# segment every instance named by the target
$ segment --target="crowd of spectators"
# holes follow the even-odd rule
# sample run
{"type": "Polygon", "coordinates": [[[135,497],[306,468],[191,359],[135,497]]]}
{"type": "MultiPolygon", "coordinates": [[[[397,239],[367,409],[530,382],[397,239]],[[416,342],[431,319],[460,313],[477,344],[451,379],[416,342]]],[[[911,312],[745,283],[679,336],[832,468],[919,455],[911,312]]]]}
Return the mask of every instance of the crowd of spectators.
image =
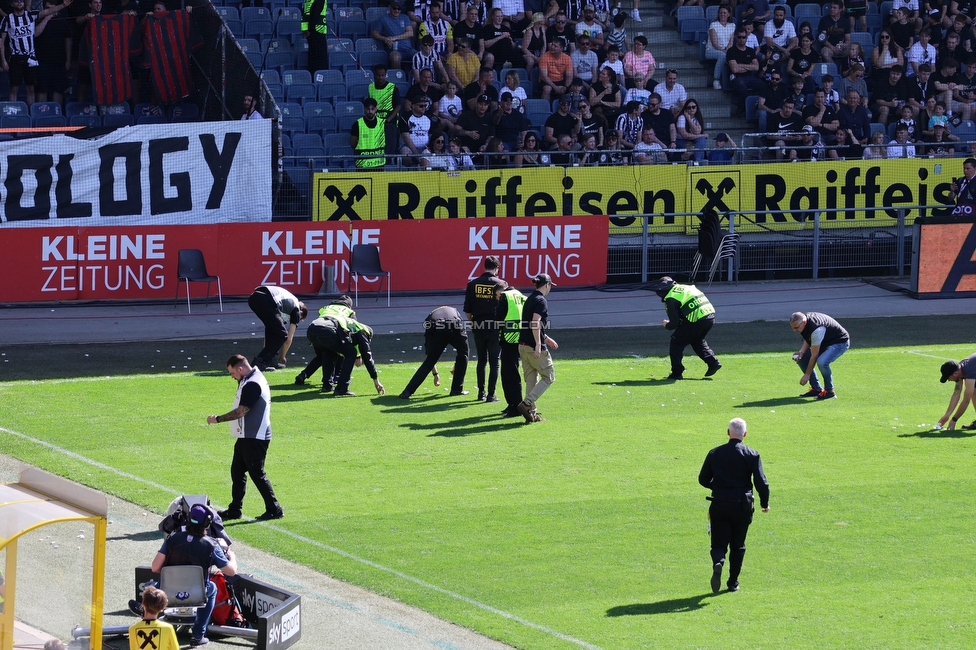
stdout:
{"type": "Polygon", "coordinates": [[[843,158],[949,157],[971,153],[968,144],[952,132],[975,115],[976,85],[976,4],[967,0],[926,0],[895,0],[871,32],[864,0],[832,1],[820,19],[791,22],[786,5],[769,6],[765,0],[746,0],[742,14],[765,15],[769,18],[731,25],[732,8],[719,7],[716,20],[709,25],[704,57],[715,62],[713,86],[726,89],[732,96],[734,115],[744,116],[751,97],[755,97],[759,132],[765,133],[763,159],[796,160],[843,158]],[[876,43],[866,52],[863,42],[876,43]]]}

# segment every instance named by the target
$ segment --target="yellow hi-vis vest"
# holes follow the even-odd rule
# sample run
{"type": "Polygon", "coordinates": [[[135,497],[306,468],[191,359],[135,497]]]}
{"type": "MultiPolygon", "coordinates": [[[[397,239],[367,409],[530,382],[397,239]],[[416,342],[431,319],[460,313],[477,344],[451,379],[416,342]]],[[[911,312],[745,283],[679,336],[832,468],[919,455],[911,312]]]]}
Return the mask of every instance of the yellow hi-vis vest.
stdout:
{"type": "Polygon", "coordinates": [[[696,287],[692,285],[688,285],[674,284],[671,289],[665,297],[665,301],[670,298],[678,301],[680,306],[679,310],[683,318],[689,322],[696,322],[707,316],[714,314],[715,310],[705,295],[696,287]]]}
{"type": "Polygon", "coordinates": [[[366,123],[364,118],[358,118],[358,136],[356,152],[362,156],[374,156],[370,157],[356,158],[356,168],[368,168],[381,167],[385,165],[385,156],[381,155],[385,152],[385,122],[378,118],[374,127],[369,127],[366,123]]]}
{"type": "Polygon", "coordinates": [[[526,296],[516,289],[509,289],[501,293],[501,298],[507,302],[507,310],[502,330],[502,336],[507,343],[517,344],[519,340],[519,334],[522,310],[526,296]]]}

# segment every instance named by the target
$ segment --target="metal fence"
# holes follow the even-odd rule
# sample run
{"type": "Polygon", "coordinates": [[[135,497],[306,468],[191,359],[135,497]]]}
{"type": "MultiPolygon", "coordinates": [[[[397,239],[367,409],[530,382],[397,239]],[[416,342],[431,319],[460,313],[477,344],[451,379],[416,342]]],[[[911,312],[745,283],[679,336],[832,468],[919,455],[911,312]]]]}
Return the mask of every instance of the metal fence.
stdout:
{"type": "MultiPolygon", "coordinates": [[[[829,215],[836,214],[839,222],[844,209],[818,209],[810,211],[808,218],[798,222],[777,223],[773,226],[759,223],[754,212],[739,212],[722,215],[722,226],[728,232],[738,232],[740,237],[737,256],[721,263],[721,278],[728,281],[737,278],[755,279],[808,278],[855,275],[862,276],[904,276],[911,270],[912,231],[906,224],[909,214],[945,212],[945,205],[900,207],[894,223],[839,227],[833,219],[825,226],[829,215]]],[[[690,235],[684,223],[687,217],[698,218],[696,214],[680,213],[665,215],[640,215],[631,226],[611,227],[608,256],[608,277],[610,281],[647,281],[650,276],[666,274],[688,277],[699,246],[697,232],[690,235]],[[662,217],[675,216],[677,224],[661,225],[662,217]]],[[[712,259],[705,257],[702,267],[707,271],[712,259]]]]}

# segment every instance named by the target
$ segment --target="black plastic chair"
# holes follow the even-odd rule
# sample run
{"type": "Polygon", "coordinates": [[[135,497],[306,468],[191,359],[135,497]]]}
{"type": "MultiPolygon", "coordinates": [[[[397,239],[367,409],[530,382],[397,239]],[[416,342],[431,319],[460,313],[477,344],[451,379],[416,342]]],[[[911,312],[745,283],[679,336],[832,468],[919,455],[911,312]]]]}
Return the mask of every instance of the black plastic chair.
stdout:
{"type": "MultiPolygon", "coordinates": [[[[355,302],[358,307],[358,288],[359,276],[387,278],[388,308],[390,305],[390,295],[391,273],[383,270],[380,260],[378,248],[374,245],[368,244],[358,244],[352,247],[350,263],[350,279],[355,279],[355,302]]],[[[377,302],[382,289],[382,280],[376,296],[377,302]]]]}
{"type": "Polygon", "coordinates": [[[217,282],[218,296],[221,313],[222,311],[222,297],[219,277],[208,273],[203,253],[198,249],[181,249],[178,254],[178,261],[176,294],[174,298],[174,309],[177,301],[180,283],[186,281],[186,289],[188,313],[191,313],[189,285],[190,282],[204,282],[208,283],[207,292],[207,305],[209,305],[210,283],[217,282]]]}

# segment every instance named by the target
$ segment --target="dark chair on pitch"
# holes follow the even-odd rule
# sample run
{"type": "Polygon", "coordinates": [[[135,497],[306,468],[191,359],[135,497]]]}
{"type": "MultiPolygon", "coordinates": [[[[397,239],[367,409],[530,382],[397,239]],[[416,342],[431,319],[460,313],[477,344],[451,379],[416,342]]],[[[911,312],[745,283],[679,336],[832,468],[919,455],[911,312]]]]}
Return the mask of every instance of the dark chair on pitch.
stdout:
{"type": "MultiPolygon", "coordinates": [[[[384,271],[381,265],[378,248],[374,245],[368,244],[358,244],[352,247],[350,263],[350,278],[355,280],[355,302],[358,307],[358,288],[359,276],[387,278],[388,308],[390,305],[390,295],[391,275],[389,271],[384,271]]],[[[377,291],[377,302],[382,289],[382,280],[377,291]]]]}
{"type": "Polygon", "coordinates": [[[181,282],[186,282],[186,289],[188,313],[191,313],[190,302],[190,292],[189,287],[191,282],[206,282],[208,286],[206,304],[209,305],[210,287],[211,282],[217,282],[217,289],[220,311],[222,311],[222,296],[219,276],[210,275],[207,270],[203,252],[198,249],[181,249],[178,254],[178,261],[176,294],[174,298],[174,309],[178,298],[179,287],[181,282]]]}

